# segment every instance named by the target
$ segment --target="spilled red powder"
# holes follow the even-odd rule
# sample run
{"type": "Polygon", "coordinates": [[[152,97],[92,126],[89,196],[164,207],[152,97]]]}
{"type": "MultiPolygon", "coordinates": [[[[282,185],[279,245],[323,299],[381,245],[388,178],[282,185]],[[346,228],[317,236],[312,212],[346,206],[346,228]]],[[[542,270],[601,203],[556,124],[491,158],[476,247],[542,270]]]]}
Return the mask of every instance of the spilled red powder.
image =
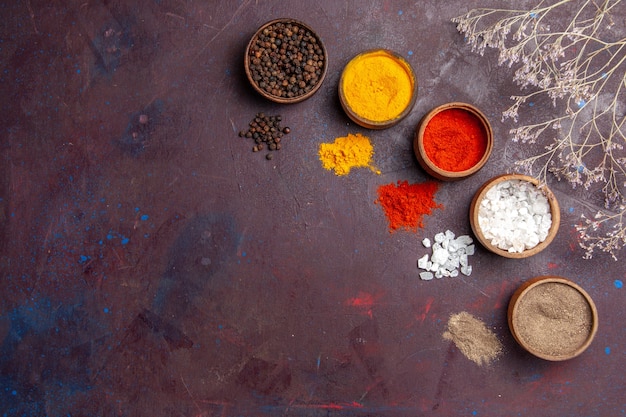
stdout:
{"type": "Polygon", "coordinates": [[[447,109],[435,115],[428,123],[424,131],[423,142],[425,151],[429,159],[438,167],[446,171],[457,172],[468,170],[477,164],[482,158],[487,148],[487,136],[483,125],[475,115],[462,109],[447,109]]]}
{"type": "Polygon", "coordinates": [[[399,181],[395,184],[381,185],[378,189],[378,199],[376,203],[381,205],[385,214],[389,221],[389,231],[393,232],[400,229],[415,231],[419,228],[423,228],[423,216],[431,214],[433,209],[438,208],[442,209],[444,205],[438,204],[433,200],[438,189],[438,182],[429,181],[422,183],[409,184],[408,181],[399,181]]]}

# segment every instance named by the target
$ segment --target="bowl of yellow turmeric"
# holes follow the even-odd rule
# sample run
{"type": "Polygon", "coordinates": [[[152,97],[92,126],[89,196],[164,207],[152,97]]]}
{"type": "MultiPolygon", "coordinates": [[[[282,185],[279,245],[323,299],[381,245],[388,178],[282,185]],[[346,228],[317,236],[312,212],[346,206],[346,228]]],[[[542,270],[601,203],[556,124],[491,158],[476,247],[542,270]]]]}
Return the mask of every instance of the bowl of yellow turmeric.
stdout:
{"type": "Polygon", "coordinates": [[[412,67],[404,58],[392,51],[384,49],[373,49],[362,52],[350,60],[344,68],[339,81],[339,95],[341,106],[349,118],[360,126],[370,129],[383,129],[391,127],[399,122],[410,113],[416,101],[418,84],[412,67]]]}

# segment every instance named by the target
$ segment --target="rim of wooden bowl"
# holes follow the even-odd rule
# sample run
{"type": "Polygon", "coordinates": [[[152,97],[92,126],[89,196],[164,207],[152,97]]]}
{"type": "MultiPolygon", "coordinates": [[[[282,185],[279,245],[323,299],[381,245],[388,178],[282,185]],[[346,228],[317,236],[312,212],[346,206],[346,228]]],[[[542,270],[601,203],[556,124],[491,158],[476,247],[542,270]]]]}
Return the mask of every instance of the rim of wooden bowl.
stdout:
{"type": "Polygon", "coordinates": [[[245,72],[248,79],[254,90],[264,97],[274,102],[282,104],[293,104],[298,103],[307,99],[314,95],[320,88],[326,76],[328,68],[328,54],[325,46],[321,38],[318,33],[305,23],[296,19],[290,18],[278,18],[270,21],[262,25],[254,34],[249,41],[245,50],[244,65],[245,72]],[[323,52],[324,60],[324,67],[317,83],[311,90],[304,94],[292,98],[275,96],[260,88],[252,76],[250,68],[250,50],[255,40],[262,31],[268,27],[277,23],[295,24],[309,31],[315,37],[323,52]]]}
{"type": "Polygon", "coordinates": [[[481,186],[475,194],[470,205],[470,225],[474,234],[479,242],[487,249],[493,253],[508,258],[520,259],[532,256],[542,251],[553,241],[557,234],[560,224],[560,208],[557,199],[549,188],[545,185],[541,185],[537,179],[523,174],[505,174],[495,177],[489,180],[481,186]],[[532,183],[543,192],[549,202],[552,222],[547,236],[545,240],[534,247],[520,252],[509,252],[492,245],[482,232],[479,226],[478,219],[478,206],[489,189],[497,184],[508,180],[520,180],[532,183]]]}
{"type": "Polygon", "coordinates": [[[352,58],[344,67],[339,81],[338,88],[340,103],[344,111],[352,121],[361,126],[370,129],[376,130],[385,129],[394,126],[407,116],[412,110],[416,102],[418,90],[418,83],[417,78],[413,69],[409,62],[400,55],[392,50],[381,48],[376,48],[363,51],[352,58]],[[343,89],[345,72],[347,67],[358,58],[368,55],[379,53],[386,54],[394,58],[402,65],[409,75],[413,84],[413,91],[408,105],[396,118],[386,121],[374,121],[363,117],[358,114],[348,105],[343,89]]]}
{"type": "Polygon", "coordinates": [[[415,155],[420,165],[427,173],[436,178],[443,181],[454,181],[466,178],[476,173],[485,165],[491,154],[493,147],[493,131],[490,123],[485,115],[476,107],[470,104],[462,102],[451,102],[436,107],[427,113],[420,121],[415,134],[413,147],[415,155]],[[432,162],[428,156],[424,147],[423,137],[426,128],[431,119],[438,114],[449,109],[460,109],[468,112],[477,117],[484,127],[487,138],[487,146],[483,157],[472,168],[462,171],[449,171],[442,169],[432,162]]]}
{"type": "Polygon", "coordinates": [[[567,278],[551,275],[545,275],[532,278],[523,283],[513,294],[509,303],[507,313],[508,324],[511,332],[518,344],[533,355],[545,360],[554,361],[561,361],[571,359],[583,353],[591,344],[597,332],[598,326],[598,314],[596,306],[593,300],[587,292],[577,284],[567,278]],[[584,343],[571,353],[564,355],[549,355],[540,351],[529,345],[518,335],[514,324],[516,320],[519,309],[519,304],[523,297],[535,288],[548,283],[558,283],[566,285],[578,291],[586,300],[590,308],[592,316],[591,328],[588,336],[584,343]]]}

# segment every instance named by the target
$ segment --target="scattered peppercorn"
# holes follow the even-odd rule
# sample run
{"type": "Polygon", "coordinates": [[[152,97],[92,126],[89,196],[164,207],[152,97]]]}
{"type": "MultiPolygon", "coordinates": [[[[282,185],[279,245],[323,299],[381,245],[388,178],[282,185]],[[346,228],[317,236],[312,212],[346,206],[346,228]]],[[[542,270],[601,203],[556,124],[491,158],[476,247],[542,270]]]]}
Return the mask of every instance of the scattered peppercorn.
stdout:
{"type": "Polygon", "coordinates": [[[294,98],[306,94],[314,88],[321,78],[325,67],[325,56],[320,40],[310,30],[295,23],[289,23],[277,22],[263,29],[252,41],[248,52],[250,73],[253,81],[260,89],[271,95],[286,98],[294,98]]]}
{"type": "Polygon", "coordinates": [[[282,118],[280,115],[272,116],[267,116],[262,112],[258,112],[248,125],[248,129],[240,131],[238,135],[245,138],[252,139],[254,143],[252,150],[254,153],[266,149],[271,152],[266,155],[267,160],[272,159],[271,151],[276,151],[282,148],[281,140],[284,135],[290,133],[289,127],[282,128],[281,124],[282,118]]]}

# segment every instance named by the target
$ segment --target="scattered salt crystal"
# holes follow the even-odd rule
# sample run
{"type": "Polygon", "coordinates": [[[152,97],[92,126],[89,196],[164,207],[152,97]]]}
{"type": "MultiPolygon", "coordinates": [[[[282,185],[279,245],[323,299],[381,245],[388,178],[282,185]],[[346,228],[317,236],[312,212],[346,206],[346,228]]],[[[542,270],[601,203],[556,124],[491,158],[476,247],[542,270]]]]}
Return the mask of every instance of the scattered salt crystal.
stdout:
{"type": "Polygon", "coordinates": [[[449,254],[448,250],[444,247],[440,248],[438,248],[433,250],[433,255],[432,253],[431,259],[433,262],[441,265],[445,263],[447,260],[449,256],[449,254]]]}
{"type": "Polygon", "coordinates": [[[464,235],[456,237],[452,231],[446,230],[445,232],[437,233],[434,237],[432,245],[430,239],[426,238],[422,240],[423,246],[431,248],[432,252],[430,256],[427,254],[418,259],[418,268],[425,271],[420,273],[420,278],[424,280],[439,279],[445,277],[458,277],[460,272],[466,275],[470,275],[472,269],[469,263],[468,256],[473,255],[475,249],[472,238],[468,235],[464,235]]]}
{"type": "Polygon", "coordinates": [[[433,273],[431,272],[421,272],[419,275],[422,280],[432,280],[434,277],[433,273]]]}

